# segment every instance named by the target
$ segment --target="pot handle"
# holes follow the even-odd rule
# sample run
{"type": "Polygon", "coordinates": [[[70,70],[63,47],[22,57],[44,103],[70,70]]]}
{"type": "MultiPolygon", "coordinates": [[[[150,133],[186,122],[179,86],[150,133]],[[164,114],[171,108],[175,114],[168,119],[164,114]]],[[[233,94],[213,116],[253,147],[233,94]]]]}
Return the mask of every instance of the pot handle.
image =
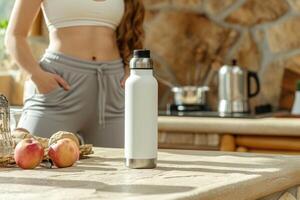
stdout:
{"type": "Polygon", "coordinates": [[[260,83],[257,73],[252,71],[249,71],[248,73],[247,82],[248,80],[247,86],[248,84],[248,97],[251,98],[257,96],[260,91],[260,83]],[[250,92],[252,91],[251,88],[251,78],[255,80],[256,86],[256,91],[254,92],[250,92]]]}

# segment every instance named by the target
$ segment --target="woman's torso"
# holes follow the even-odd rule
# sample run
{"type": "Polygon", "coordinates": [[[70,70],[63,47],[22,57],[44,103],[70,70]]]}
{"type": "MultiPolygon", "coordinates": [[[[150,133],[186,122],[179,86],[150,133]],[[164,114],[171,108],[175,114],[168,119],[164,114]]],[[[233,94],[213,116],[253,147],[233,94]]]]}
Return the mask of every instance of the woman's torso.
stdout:
{"type": "Polygon", "coordinates": [[[46,18],[46,22],[49,28],[49,37],[50,43],[48,49],[52,51],[56,51],[85,60],[105,61],[110,60],[114,60],[120,58],[118,47],[116,40],[116,29],[120,22],[124,12],[124,4],[123,0],[74,0],[44,0],[42,7],[44,14],[46,18]]]}
{"type": "Polygon", "coordinates": [[[118,59],[120,56],[118,48],[116,41],[116,35],[114,31],[109,28],[104,27],[86,26],[80,27],[71,27],[61,28],[55,31],[50,31],[49,36],[50,43],[48,49],[52,51],[56,51],[85,60],[105,61],[118,59]]]}

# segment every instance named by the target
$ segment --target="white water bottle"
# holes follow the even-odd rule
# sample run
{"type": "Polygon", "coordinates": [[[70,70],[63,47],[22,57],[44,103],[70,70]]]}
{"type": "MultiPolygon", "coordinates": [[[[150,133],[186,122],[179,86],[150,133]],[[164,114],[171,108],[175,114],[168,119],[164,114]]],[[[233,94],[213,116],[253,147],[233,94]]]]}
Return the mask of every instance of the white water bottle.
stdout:
{"type": "Polygon", "coordinates": [[[157,139],[158,131],[157,125],[158,109],[158,85],[157,81],[153,75],[153,63],[150,57],[150,50],[135,50],[133,57],[130,62],[130,75],[125,84],[125,150],[126,166],[130,168],[141,169],[152,168],[156,168],[158,143],[157,139]]]}

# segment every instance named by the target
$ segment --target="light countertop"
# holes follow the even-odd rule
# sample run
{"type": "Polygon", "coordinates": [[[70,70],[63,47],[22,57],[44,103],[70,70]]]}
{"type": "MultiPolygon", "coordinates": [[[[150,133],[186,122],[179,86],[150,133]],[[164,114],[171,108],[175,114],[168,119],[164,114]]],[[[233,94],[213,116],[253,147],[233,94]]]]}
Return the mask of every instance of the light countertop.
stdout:
{"type": "Polygon", "coordinates": [[[159,151],[159,160],[157,169],[143,170],[135,170],[124,168],[123,155],[123,150],[119,149],[111,149],[95,148],[95,155],[88,159],[80,160],[76,167],[61,169],[53,169],[39,168],[35,170],[21,170],[17,168],[4,168],[0,169],[0,199],[41,199],[45,200],[50,199],[62,199],[66,200],[85,199],[139,199],[148,200],[158,199],[162,200],[167,199],[239,200],[246,200],[257,199],[262,197],[300,184],[300,161],[299,157],[289,156],[279,156],[233,153],[193,151],[163,150],[159,151]]]}
{"type": "Polygon", "coordinates": [[[160,116],[158,120],[159,131],[190,132],[196,132],[213,133],[236,134],[252,135],[256,134],[261,135],[273,135],[284,136],[300,136],[300,118],[260,118],[256,119],[234,118],[224,118],[202,117],[182,117],[160,116]]]}

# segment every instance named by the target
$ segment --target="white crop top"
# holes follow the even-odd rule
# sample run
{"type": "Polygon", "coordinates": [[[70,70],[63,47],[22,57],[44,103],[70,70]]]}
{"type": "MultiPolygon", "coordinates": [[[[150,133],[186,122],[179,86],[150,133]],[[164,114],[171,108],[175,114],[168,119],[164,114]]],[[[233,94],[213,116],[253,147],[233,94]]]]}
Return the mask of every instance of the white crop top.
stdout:
{"type": "Polygon", "coordinates": [[[121,21],[124,14],[125,7],[124,0],[43,0],[42,5],[42,9],[45,19],[47,25],[49,30],[54,29],[65,27],[88,25],[100,26],[104,26],[109,27],[115,30],[121,21]]]}

